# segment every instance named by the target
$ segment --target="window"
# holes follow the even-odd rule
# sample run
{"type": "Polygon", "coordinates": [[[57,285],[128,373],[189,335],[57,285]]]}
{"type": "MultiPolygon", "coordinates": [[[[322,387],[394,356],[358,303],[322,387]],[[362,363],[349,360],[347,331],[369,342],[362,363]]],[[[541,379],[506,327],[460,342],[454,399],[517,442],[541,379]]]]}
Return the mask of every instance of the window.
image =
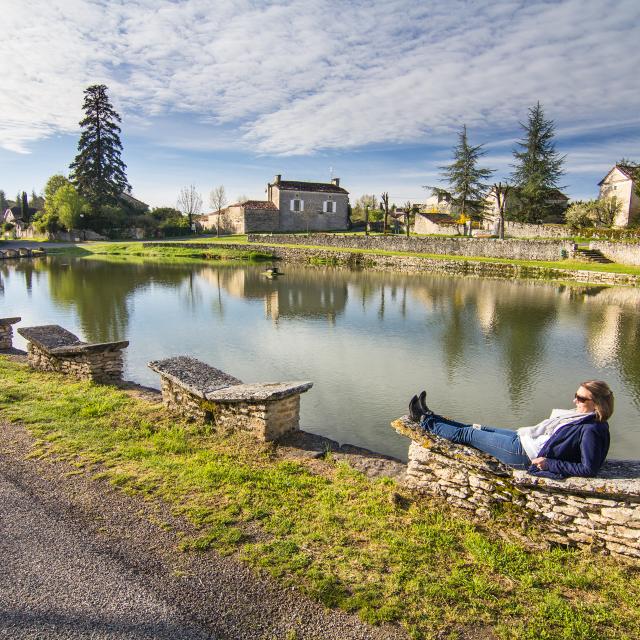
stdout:
{"type": "Polygon", "coordinates": [[[302,200],[298,198],[295,198],[290,201],[290,211],[295,212],[303,212],[304,210],[304,200],[302,200]]]}
{"type": "Polygon", "coordinates": [[[333,200],[328,200],[323,202],[323,212],[328,213],[336,213],[336,204],[333,200]]]}

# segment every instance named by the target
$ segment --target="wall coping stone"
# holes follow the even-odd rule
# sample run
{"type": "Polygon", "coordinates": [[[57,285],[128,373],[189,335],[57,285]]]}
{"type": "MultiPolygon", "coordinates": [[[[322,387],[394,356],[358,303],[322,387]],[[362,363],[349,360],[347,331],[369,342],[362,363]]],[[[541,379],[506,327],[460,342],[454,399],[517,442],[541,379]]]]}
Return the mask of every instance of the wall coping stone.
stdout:
{"type": "Polygon", "coordinates": [[[15,324],[21,321],[21,317],[10,317],[6,318],[0,318],[0,326],[4,326],[11,325],[15,324]]]}
{"type": "Polygon", "coordinates": [[[242,381],[197,359],[187,356],[178,356],[148,363],[149,368],[186,389],[191,393],[203,399],[207,399],[206,395],[233,385],[241,385],[242,381]]]}
{"type": "Polygon", "coordinates": [[[406,415],[392,422],[393,428],[400,434],[409,438],[424,448],[449,458],[456,459],[468,466],[487,471],[495,475],[511,478],[515,486],[533,487],[537,489],[605,499],[611,498],[631,502],[640,502],[640,461],[607,460],[596,477],[571,477],[560,480],[544,478],[533,475],[524,470],[517,470],[502,463],[491,456],[468,446],[456,444],[423,430],[406,415]]]}
{"type": "Polygon", "coordinates": [[[294,381],[290,382],[266,383],[238,384],[204,394],[208,401],[232,402],[264,402],[282,399],[308,391],[314,384],[309,381],[294,381]]]}
{"type": "Polygon", "coordinates": [[[123,349],[129,345],[129,341],[122,341],[90,344],[82,341],[74,334],[58,325],[42,325],[42,326],[19,328],[17,332],[28,341],[33,343],[51,355],[59,356],[80,354],[90,352],[98,352],[123,349]]]}

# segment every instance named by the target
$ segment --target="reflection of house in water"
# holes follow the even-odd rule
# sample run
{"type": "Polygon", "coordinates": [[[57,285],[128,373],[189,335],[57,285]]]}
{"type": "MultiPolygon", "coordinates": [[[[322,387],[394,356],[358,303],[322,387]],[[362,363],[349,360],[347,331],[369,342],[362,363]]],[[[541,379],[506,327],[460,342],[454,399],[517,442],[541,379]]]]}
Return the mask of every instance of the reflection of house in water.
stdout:
{"type": "Polygon", "coordinates": [[[640,290],[629,287],[620,288],[608,287],[584,296],[584,302],[592,307],[588,311],[587,334],[588,348],[594,360],[595,366],[605,366],[612,365],[618,362],[622,364],[637,351],[635,343],[638,335],[638,313],[640,309],[640,290]]]}
{"type": "Polygon", "coordinates": [[[276,320],[283,318],[326,318],[333,322],[336,316],[343,313],[348,299],[348,289],[344,274],[325,270],[296,270],[296,265],[290,264],[282,277],[271,279],[264,276],[262,267],[253,269],[220,269],[212,270],[205,277],[213,283],[220,284],[230,295],[247,299],[264,299],[266,315],[276,320]]]}

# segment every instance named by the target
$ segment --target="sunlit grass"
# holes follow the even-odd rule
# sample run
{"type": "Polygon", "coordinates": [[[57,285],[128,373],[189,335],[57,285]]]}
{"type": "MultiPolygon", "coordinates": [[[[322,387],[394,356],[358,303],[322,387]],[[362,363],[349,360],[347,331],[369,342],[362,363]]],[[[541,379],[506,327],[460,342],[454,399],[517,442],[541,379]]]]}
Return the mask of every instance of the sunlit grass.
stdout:
{"type": "Polygon", "coordinates": [[[372,481],[343,464],[324,463],[321,474],[303,462],[281,459],[273,445],[256,443],[248,434],[218,433],[205,425],[189,424],[170,417],[161,406],[139,401],[118,390],[29,371],[25,366],[0,356],[0,419],[24,424],[37,437],[36,456],[58,456],[109,481],[128,493],[165,501],[193,525],[181,541],[182,552],[195,553],[208,549],[235,556],[284,584],[294,585],[325,605],[352,611],[371,623],[390,621],[403,625],[413,638],[454,638],[459,630],[470,634],[486,626],[502,639],[629,640],[640,637],[640,578],[638,569],[608,558],[560,549],[530,549],[509,533],[509,519],[496,519],[485,528],[471,522],[435,500],[415,499],[388,480],[372,481]]]}

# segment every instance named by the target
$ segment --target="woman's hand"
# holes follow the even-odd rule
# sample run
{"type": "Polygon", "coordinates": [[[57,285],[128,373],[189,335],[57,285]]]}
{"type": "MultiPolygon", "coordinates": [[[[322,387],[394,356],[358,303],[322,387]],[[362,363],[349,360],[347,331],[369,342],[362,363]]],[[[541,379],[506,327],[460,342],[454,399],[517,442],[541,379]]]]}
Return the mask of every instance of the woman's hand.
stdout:
{"type": "Polygon", "coordinates": [[[538,469],[543,470],[547,468],[547,459],[543,457],[539,457],[532,460],[532,464],[538,467],[538,469]]]}

